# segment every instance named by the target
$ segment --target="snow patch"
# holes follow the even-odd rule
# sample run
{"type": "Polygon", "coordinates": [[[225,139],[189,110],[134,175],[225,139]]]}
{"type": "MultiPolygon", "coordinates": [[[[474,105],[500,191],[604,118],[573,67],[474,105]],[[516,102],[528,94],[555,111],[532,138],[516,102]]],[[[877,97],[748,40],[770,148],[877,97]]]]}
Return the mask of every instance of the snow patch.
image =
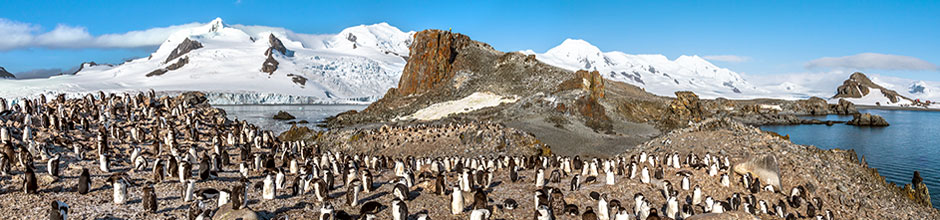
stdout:
{"type": "Polygon", "coordinates": [[[397,120],[408,120],[412,119],[423,120],[434,120],[443,118],[449,115],[470,112],[483,108],[497,106],[504,103],[513,103],[519,100],[518,98],[513,96],[502,96],[487,92],[477,92],[461,99],[438,103],[432,105],[426,108],[420,110],[409,116],[400,118],[397,120]]]}

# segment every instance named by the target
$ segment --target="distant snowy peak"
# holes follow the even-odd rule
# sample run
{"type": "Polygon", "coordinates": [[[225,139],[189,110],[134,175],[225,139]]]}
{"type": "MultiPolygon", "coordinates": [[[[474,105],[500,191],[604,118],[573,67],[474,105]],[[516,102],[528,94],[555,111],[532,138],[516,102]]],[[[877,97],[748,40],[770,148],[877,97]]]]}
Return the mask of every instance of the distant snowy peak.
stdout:
{"type": "Polygon", "coordinates": [[[152,88],[158,91],[176,91],[199,90],[213,94],[220,99],[220,103],[308,104],[312,103],[369,102],[380,97],[390,88],[396,85],[403,69],[414,32],[404,32],[386,23],[354,26],[343,30],[337,34],[317,35],[296,33],[283,28],[259,26],[228,25],[218,18],[210,22],[173,32],[150,56],[129,61],[116,66],[85,65],[73,76],[51,77],[49,85],[66,84],[47,88],[43,86],[22,85],[31,89],[44,92],[57,91],[63,88],[72,92],[81,92],[85,90],[146,90],[152,88]],[[267,95],[262,96],[250,95],[259,92],[267,95]]]}
{"type": "Polygon", "coordinates": [[[362,25],[346,28],[326,42],[326,47],[342,50],[354,50],[364,48],[370,48],[382,53],[393,54],[400,56],[407,56],[414,32],[403,32],[395,27],[383,22],[378,24],[368,25],[362,25]]]}
{"type": "Polygon", "coordinates": [[[903,106],[908,106],[915,102],[914,100],[899,94],[895,91],[884,87],[875,83],[864,74],[860,72],[855,72],[837,88],[836,93],[831,100],[845,99],[856,104],[867,105],[880,105],[903,106]]]}
{"type": "Polygon", "coordinates": [[[912,94],[928,94],[932,91],[931,90],[927,88],[929,87],[926,82],[922,81],[918,81],[913,83],[908,87],[908,92],[912,94]]]}
{"type": "Polygon", "coordinates": [[[528,54],[535,54],[538,59],[549,64],[571,70],[596,70],[609,79],[626,82],[643,88],[657,95],[673,96],[674,92],[686,90],[695,92],[704,97],[710,98],[725,97],[733,98],[752,97],[768,93],[746,82],[738,73],[719,67],[698,56],[681,56],[672,61],[662,55],[634,55],[616,51],[606,52],[584,40],[576,39],[567,39],[559,45],[541,54],[536,53],[530,50],[521,52],[528,54]]]}

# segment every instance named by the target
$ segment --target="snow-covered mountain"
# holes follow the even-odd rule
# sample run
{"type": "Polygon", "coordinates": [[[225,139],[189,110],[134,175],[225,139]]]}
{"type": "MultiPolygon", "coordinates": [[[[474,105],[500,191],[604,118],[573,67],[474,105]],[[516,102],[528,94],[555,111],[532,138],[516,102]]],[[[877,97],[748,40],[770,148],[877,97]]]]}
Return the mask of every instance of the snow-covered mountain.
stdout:
{"type": "Polygon", "coordinates": [[[158,91],[184,91],[197,90],[207,92],[213,104],[236,104],[333,103],[369,102],[381,97],[390,88],[396,86],[407,58],[408,50],[413,32],[404,32],[385,23],[350,27],[334,35],[319,35],[299,34],[280,28],[257,26],[227,25],[219,18],[201,26],[182,30],[172,34],[149,56],[129,61],[119,65],[97,65],[86,63],[73,75],[56,76],[46,79],[16,80],[3,80],[0,84],[0,97],[12,98],[57,93],[79,93],[102,90],[112,92],[136,91],[154,89],[158,91]]]}
{"type": "Polygon", "coordinates": [[[605,78],[625,82],[641,87],[654,94],[668,96],[674,96],[674,91],[692,91],[706,98],[746,98],[763,96],[770,93],[751,84],[738,74],[728,69],[718,67],[698,56],[681,56],[672,61],[662,55],[634,55],[617,51],[603,52],[598,48],[583,40],[575,39],[567,39],[557,46],[543,53],[536,53],[530,50],[521,52],[527,54],[533,54],[541,61],[570,70],[598,70],[605,78]]]}

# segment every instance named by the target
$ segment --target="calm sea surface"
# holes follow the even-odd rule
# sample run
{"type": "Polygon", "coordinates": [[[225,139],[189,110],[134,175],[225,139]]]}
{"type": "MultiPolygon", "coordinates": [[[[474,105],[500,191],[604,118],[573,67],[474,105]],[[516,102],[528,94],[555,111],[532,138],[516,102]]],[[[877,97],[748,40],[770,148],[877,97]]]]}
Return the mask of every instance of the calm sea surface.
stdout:
{"type": "MultiPolygon", "coordinates": [[[[814,145],[822,149],[854,149],[860,158],[864,155],[870,167],[877,168],[880,174],[889,181],[899,185],[910,184],[914,171],[919,171],[930,191],[933,207],[940,207],[940,136],[940,112],[927,111],[887,110],[864,109],[859,111],[883,116],[891,126],[880,128],[851,126],[842,124],[830,126],[822,125],[804,125],[762,126],[761,129],[776,132],[782,135],[789,134],[792,142],[805,145],[814,145]]],[[[828,116],[815,118],[822,120],[837,120],[846,121],[851,120],[852,116],[828,116]]]]}

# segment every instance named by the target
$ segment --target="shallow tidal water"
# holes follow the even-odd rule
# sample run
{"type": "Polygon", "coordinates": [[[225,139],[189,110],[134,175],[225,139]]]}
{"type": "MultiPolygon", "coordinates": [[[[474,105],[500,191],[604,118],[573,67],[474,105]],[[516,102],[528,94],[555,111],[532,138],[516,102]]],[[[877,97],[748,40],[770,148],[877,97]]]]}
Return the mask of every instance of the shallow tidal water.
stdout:
{"type": "Polygon", "coordinates": [[[258,126],[264,130],[270,130],[278,134],[287,130],[292,126],[288,122],[298,122],[302,120],[308,121],[308,124],[298,124],[298,126],[306,126],[316,130],[316,124],[326,118],[346,111],[353,110],[360,111],[366,108],[366,105],[213,105],[216,107],[225,110],[229,119],[245,120],[258,126]],[[285,111],[297,118],[293,120],[279,121],[272,118],[279,111],[285,111]]]}
{"type": "MultiPolygon", "coordinates": [[[[789,125],[761,126],[762,130],[777,132],[781,135],[790,135],[790,139],[793,143],[805,145],[813,145],[823,149],[854,149],[860,158],[864,156],[870,167],[877,168],[880,174],[889,181],[902,186],[911,182],[914,171],[919,171],[930,191],[931,200],[935,208],[940,207],[940,136],[940,112],[933,111],[886,110],[870,109],[863,109],[859,112],[879,115],[883,117],[891,124],[887,127],[859,127],[840,124],[831,126],[821,125],[789,125]]],[[[823,117],[807,117],[823,120],[835,120],[846,121],[851,120],[853,116],[839,116],[832,115],[823,117]]]]}

